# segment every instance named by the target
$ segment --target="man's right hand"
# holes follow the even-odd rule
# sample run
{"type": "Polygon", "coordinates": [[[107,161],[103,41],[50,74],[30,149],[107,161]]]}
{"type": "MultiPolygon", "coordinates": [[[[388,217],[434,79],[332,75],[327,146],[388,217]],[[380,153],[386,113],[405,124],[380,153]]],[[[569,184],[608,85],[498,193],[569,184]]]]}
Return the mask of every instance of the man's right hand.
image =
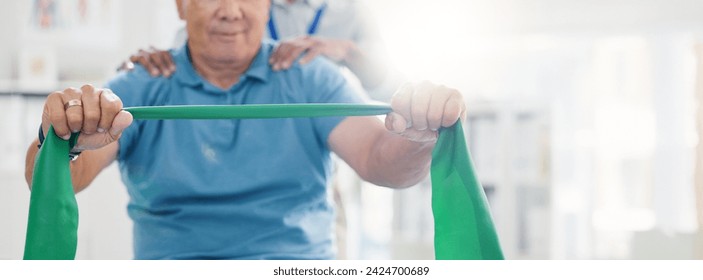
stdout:
{"type": "Polygon", "coordinates": [[[125,70],[130,71],[134,69],[134,63],[139,63],[154,77],[162,76],[169,77],[176,71],[176,67],[170,52],[164,50],[160,50],[152,47],[147,50],[140,49],[136,54],[130,56],[129,61],[125,62],[118,70],[125,70]]]}
{"type": "Polygon", "coordinates": [[[71,88],[51,93],[45,102],[42,119],[42,128],[46,136],[50,125],[54,127],[55,134],[63,139],[68,140],[72,132],[80,132],[77,142],[72,151],[77,152],[98,149],[118,140],[123,130],[132,123],[133,118],[130,113],[122,110],[123,106],[121,99],[110,90],[97,88],[90,85],[85,85],[79,89],[71,88]]]}

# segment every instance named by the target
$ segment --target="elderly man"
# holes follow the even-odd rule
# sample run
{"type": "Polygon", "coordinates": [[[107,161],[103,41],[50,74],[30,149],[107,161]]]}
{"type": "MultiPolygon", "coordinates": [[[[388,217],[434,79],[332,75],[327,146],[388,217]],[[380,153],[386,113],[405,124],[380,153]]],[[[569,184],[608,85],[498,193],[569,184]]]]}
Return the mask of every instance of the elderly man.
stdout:
{"type": "MultiPolygon", "coordinates": [[[[328,259],[334,257],[332,229],[333,211],[326,194],[326,181],[330,172],[330,152],[335,152],[365,179],[376,184],[392,187],[411,186],[426,176],[438,128],[456,123],[465,111],[462,97],[457,91],[428,83],[400,88],[392,101],[393,113],[386,115],[385,126],[375,117],[340,117],[250,120],[166,121],[133,121],[129,113],[121,110],[123,106],[202,104],[324,103],[361,102],[332,63],[318,57],[305,66],[296,65],[285,71],[273,72],[268,62],[273,45],[261,40],[268,18],[269,0],[176,0],[179,16],[185,20],[189,39],[183,47],[173,52],[178,69],[171,79],[152,77],[142,68],[118,76],[108,83],[108,89],[98,89],[88,85],[53,93],[46,99],[41,128],[45,133],[52,124],[58,136],[67,139],[72,132],[81,132],[73,153],[83,153],[70,164],[76,193],[87,187],[102,169],[117,159],[130,196],[128,211],[134,222],[135,257],[139,259],[328,259]]],[[[39,140],[28,150],[26,175],[29,183],[39,140]]]]}
{"type": "MultiPolygon", "coordinates": [[[[346,66],[358,79],[361,85],[371,98],[386,102],[390,99],[393,90],[402,80],[402,76],[388,67],[387,55],[373,18],[360,1],[340,0],[272,0],[269,22],[263,36],[281,42],[271,55],[269,61],[274,71],[286,70],[292,66],[296,60],[303,65],[318,55],[322,55],[341,66],[346,66]]],[[[132,70],[135,63],[139,63],[154,76],[164,75],[169,78],[176,68],[169,51],[161,50],[152,47],[147,50],[139,50],[120,66],[119,70],[132,70]]],[[[176,46],[180,47],[186,40],[186,32],[181,28],[176,36],[176,46]]]]}

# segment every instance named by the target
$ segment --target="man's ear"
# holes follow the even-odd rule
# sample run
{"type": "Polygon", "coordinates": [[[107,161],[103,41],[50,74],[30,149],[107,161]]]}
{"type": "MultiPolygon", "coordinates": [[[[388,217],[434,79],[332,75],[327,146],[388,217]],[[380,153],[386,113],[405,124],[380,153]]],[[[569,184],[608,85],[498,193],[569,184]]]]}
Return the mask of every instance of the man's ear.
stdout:
{"type": "Polygon", "coordinates": [[[178,12],[180,20],[185,20],[185,7],[186,3],[184,3],[184,0],[175,0],[176,2],[178,12]]]}

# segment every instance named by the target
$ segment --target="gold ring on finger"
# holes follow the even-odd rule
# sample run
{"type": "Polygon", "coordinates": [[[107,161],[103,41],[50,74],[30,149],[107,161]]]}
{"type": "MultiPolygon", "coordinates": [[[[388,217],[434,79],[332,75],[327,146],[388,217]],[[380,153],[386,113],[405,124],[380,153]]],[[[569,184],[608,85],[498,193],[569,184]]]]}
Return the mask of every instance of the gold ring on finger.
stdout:
{"type": "Polygon", "coordinates": [[[69,108],[76,106],[82,106],[82,101],[79,99],[72,99],[68,101],[64,104],[64,109],[67,110],[69,108]]]}

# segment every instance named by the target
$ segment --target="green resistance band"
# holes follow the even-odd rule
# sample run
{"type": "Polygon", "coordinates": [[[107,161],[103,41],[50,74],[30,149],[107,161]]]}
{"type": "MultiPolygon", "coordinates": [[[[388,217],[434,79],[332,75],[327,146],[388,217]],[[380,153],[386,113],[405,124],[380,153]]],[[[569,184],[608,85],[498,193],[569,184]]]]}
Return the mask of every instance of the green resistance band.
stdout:
{"type": "MultiPolygon", "coordinates": [[[[457,122],[454,126],[441,129],[438,141],[433,151],[431,170],[432,192],[432,207],[435,225],[435,259],[474,260],[504,259],[483,189],[477,179],[467,148],[461,124],[457,122]]],[[[71,179],[68,157],[73,142],[60,139],[51,127],[36,159],[31,193],[24,259],[74,259],[77,245],[78,211],[71,179]]],[[[392,109],[386,105],[346,104],[286,104],[278,105],[176,106],[136,107],[123,109],[133,114],[134,119],[218,119],[241,118],[275,118],[378,115],[389,113],[392,109]]]]}

